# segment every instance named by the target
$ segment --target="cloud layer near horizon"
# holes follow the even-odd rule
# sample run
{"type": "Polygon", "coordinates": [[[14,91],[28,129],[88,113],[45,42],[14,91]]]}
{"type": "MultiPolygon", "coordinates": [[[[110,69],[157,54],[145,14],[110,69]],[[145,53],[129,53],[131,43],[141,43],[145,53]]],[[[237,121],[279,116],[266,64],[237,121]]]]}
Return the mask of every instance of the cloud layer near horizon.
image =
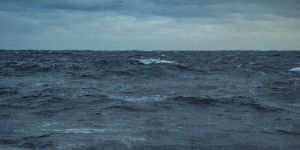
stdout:
{"type": "Polygon", "coordinates": [[[300,1],[296,0],[253,0],[249,1],[243,0],[115,0],[28,0],[24,1],[16,0],[2,0],[0,3],[0,27],[1,31],[0,38],[0,48],[6,49],[72,49],[127,50],[131,49],[152,50],[161,50],[165,49],[172,50],[203,50],[226,49],[279,49],[300,49],[300,10],[300,1]]]}

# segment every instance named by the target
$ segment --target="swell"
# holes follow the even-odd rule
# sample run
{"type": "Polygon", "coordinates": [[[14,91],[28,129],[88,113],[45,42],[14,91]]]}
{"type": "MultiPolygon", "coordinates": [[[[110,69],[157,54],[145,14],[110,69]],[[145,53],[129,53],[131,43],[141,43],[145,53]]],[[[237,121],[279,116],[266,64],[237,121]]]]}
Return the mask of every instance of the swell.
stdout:
{"type": "Polygon", "coordinates": [[[125,102],[114,104],[103,109],[104,111],[121,112],[147,112],[163,110],[175,110],[178,106],[182,108],[183,107],[188,107],[193,106],[207,108],[211,107],[212,108],[232,108],[232,107],[245,110],[246,109],[252,110],[257,112],[266,113],[278,113],[286,110],[278,106],[273,106],[261,103],[259,103],[259,100],[248,98],[250,97],[244,97],[240,96],[236,97],[230,97],[218,98],[208,97],[180,96],[176,96],[174,97],[169,97],[164,100],[157,102],[158,101],[137,102],[125,102]]]}
{"type": "Polygon", "coordinates": [[[45,66],[38,62],[34,62],[18,61],[10,61],[3,63],[2,61],[1,66],[1,75],[4,76],[16,76],[31,75],[40,72],[46,72],[50,71],[51,67],[45,66]]]}
{"type": "Polygon", "coordinates": [[[27,109],[31,111],[31,115],[32,114],[42,117],[53,117],[60,113],[63,113],[69,110],[77,109],[78,105],[75,101],[73,102],[69,99],[53,96],[47,98],[47,96],[42,96],[45,97],[41,100],[37,101],[29,107],[27,109]]]}
{"type": "Polygon", "coordinates": [[[35,136],[30,136],[19,138],[7,138],[1,137],[0,140],[0,145],[4,145],[16,147],[30,149],[43,149],[54,148],[55,145],[54,144],[49,138],[53,135],[51,134],[41,134],[43,135],[35,136]]]}
{"type": "Polygon", "coordinates": [[[106,110],[116,112],[120,111],[121,112],[146,112],[153,111],[156,109],[152,108],[153,109],[149,108],[148,108],[144,106],[132,105],[128,105],[124,104],[122,105],[118,105],[110,106],[103,109],[106,110]]]}
{"type": "Polygon", "coordinates": [[[239,97],[222,98],[204,97],[183,96],[177,96],[175,97],[168,99],[175,103],[180,105],[185,104],[183,105],[189,104],[187,105],[201,106],[220,107],[224,106],[225,105],[232,107],[243,108],[247,107],[246,108],[261,112],[280,112],[285,110],[285,109],[278,107],[271,106],[257,102],[260,100],[253,99],[248,97],[237,96],[239,97]]]}
{"type": "Polygon", "coordinates": [[[7,87],[0,87],[0,96],[12,96],[18,94],[18,89],[17,88],[7,87]]]}
{"type": "Polygon", "coordinates": [[[197,97],[187,96],[189,97],[185,96],[177,96],[173,98],[171,98],[172,101],[176,103],[196,105],[209,106],[215,106],[220,103],[217,99],[206,97],[197,97]]]}
{"type": "Polygon", "coordinates": [[[279,129],[275,130],[275,131],[282,134],[286,134],[291,135],[300,136],[300,132],[298,131],[299,132],[295,131],[290,131],[282,129],[279,129]]]}
{"type": "Polygon", "coordinates": [[[26,59],[2,61],[0,63],[0,76],[25,76],[37,74],[42,73],[47,73],[51,72],[56,73],[65,73],[68,77],[87,78],[91,78],[98,79],[102,77],[117,76],[134,77],[141,76],[158,77],[172,75],[177,75],[181,72],[203,72],[203,70],[194,68],[187,63],[163,63],[165,62],[170,62],[162,59],[162,63],[157,63],[145,64],[140,62],[138,58],[117,58],[99,59],[93,60],[89,59],[85,60],[77,58],[75,60],[71,60],[68,58],[63,58],[68,56],[58,59],[48,59],[42,58],[30,59],[26,59]]]}
{"type": "Polygon", "coordinates": [[[190,67],[186,65],[174,64],[157,64],[149,65],[137,64],[135,65],[131,65],[120,67],[105,67],[103,66],[99,68],[95,68],[96,72],[83,72],[77,77],[79,78],[100,79],[101,79],[114,76],[117,77],[148,77],[152,78],[157,77],[171,77],[180,76],[180,73],[184,73],[203,72],[190,67]]]}

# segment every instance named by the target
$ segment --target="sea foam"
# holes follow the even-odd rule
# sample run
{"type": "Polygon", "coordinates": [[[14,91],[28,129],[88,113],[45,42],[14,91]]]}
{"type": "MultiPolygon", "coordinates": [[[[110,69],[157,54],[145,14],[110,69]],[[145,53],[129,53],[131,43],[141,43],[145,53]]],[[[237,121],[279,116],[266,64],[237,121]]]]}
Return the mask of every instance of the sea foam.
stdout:
{"type": "Polygon", "coordinates": [[[164,64],[162,63],[169,64],[176,64],[176,62],[165,60],[154,58],[150,58],[146,59],[138,59],[138,61],[146,65],[155,64],[164,64]]]}
{"type": "Polygon", "coordinates": [[[102,133],[106,131],[105,129],[96,129],[82,128],[83,129],[79,128],[81,129],[73,129],[57,130],[51,130],[54,132],[58,132],[68,134],[72,133],[75,134],[85,134],[98,133],[102,133]]]}
{"type": "Polygon", "coordinates": [[[152,95],[148,96],[109,96],[113,99],[117,99],[129,102],[143,103],[148,102],[156,102],[163,101],[167,99],[167,96],[159,95],[152,95]]]}
{"type": "Polygon", "coordinates": [[[289,70],[291,72],[299,72],[300,74],[300,67],[296,67],[289,70]]]}

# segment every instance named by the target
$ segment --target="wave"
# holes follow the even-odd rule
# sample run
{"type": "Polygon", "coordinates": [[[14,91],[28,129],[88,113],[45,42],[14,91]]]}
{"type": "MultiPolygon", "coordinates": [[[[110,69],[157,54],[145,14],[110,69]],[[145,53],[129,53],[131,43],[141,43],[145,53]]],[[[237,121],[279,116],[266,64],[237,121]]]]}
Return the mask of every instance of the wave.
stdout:
{"type": "Polygon", "coordinates": [[[300,136],[300,132],[295,131],[291,131],[283,129],[276,129],[278,130],[274,130],[280,133],[285,134],[293,135],[300,136]]]}
{"type": "Polygon", "coordinates": [[[171,98],[172,101],[178,104],[186,104],[202,106],[207,106],[218,107],[222,105],[227,105],[239,107],[247,107],[250,109],[252,109],[261,112],[277,112],[284,111],[284,109],[279,107],[273,106],[268,105],[259,103],[252,99],[248,97],[231,97],[225,98],[219,97],[221,98],[205,97],[182,96],[179,96],[171,98]]]}
{"type": "Polygon", "coordinates": [[[194,105],[208,105],[212,106],[218,104],[216,103],[220,103],[215,99],[206,97],[190,97],[182,96],[178,96],[173,98],[172,97],[172,101],[179,102],[181,102],[194,105]]]}
{"type": "Polygon", "coordinates": [[[0,96],[10,96],[18,94],[18,89],[17,88],[5,87],[0,87],[0,96]]]}
{"type": "Polygon", "coordinates": [[[93,65],[97,67],[98,68],[105,68],[118,67],[120,66],[135,65],[139,63],[135,60],[131,59],[107,59],[109,60],[103,59],[105,60],[99,60],[93,63],[93,65]]]}
{"type": "Polygon", "coordinates": [[[254,109],[261,112],[276,112],[283,111],[283,109],[281,108],[270,106],[263,104],[262,104],[255,102],[242,102],[238,105],[241,106],[246,106],[252,109],[254,109]]]}
{"type": "Polygon", "coordinates": [[[15,140],[10,139],[0,138],[0,145],[6,145],[17,144],[17,141],[15,140]]]}
{"type": "Polygon", "coordinates": [[[79,128],[77,129],[73,129],[57,130],[51,130],[49,131],[63,133],[68,134],[72,134],[70,133],[77,134],[85,134],[98,133],[102,133],[106,131],[106,129],[97,129],[83,128],[79,128]]]}
{"type": "Polygon", "coordinates": [[[121,100],[123,101],[137,103],[153,102],[157,102],[162,101],[167,99],[167,96],[159,95],[142,96],[112,96],[112,95],[108,97],[111,99],[121,100]]]}
{"type": "Polygon", "coordinates": [[[291,72],[296,72],[300,73],[300,67],[296,67],[289,70],[291,72]]]}
{"type": "Polygon", "coordinates": [[[146,65],[155,64],[178,64],[176,62],[167,60],[164,60],[156,58],[150,58],[146,59],[138,59],[139,62],[146,65]]]}
{"type": "Polygon", "coordinates": [[[105,108],[107,110],[113,111],[117,111],[132,112],[145,112],[153,110],[150,108],[145,107],[147,106],[130,105],[127,105],[123,104],[121,105],[116,105],[105,108]]]}
{"type": "Polygon", "coordinates": [[[48,138],[53,135],[51,133],[49,134],[44,134],[36,136],[28,136],[20,138],[13,139],[11,138],[0,138],[0,145],[13,145],[18,147],[20,147],[16,149],[18,149],[22,148],[29,149],[52,149],[54,145],[52,142],[45,141],[43,140],[48,138]]]}

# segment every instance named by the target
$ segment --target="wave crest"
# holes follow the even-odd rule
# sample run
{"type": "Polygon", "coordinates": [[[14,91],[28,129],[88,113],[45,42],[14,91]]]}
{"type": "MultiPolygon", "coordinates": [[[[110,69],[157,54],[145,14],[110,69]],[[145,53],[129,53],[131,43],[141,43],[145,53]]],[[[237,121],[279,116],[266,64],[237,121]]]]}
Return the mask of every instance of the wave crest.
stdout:
{"type": "Polygon", "coordinates": [[[300,73],[300,67],[296,67],[289,70],[291,72],[296,72],[300,73]]]}
{"type": "Polygon", "coordinates": [[[139,62],[145,64],[145,65],[156,64],[175,64],[177,63],[172,61],[166,60],[165,60],[154,58],[150,58],[146,59],[138,59],[139,62]]]}

